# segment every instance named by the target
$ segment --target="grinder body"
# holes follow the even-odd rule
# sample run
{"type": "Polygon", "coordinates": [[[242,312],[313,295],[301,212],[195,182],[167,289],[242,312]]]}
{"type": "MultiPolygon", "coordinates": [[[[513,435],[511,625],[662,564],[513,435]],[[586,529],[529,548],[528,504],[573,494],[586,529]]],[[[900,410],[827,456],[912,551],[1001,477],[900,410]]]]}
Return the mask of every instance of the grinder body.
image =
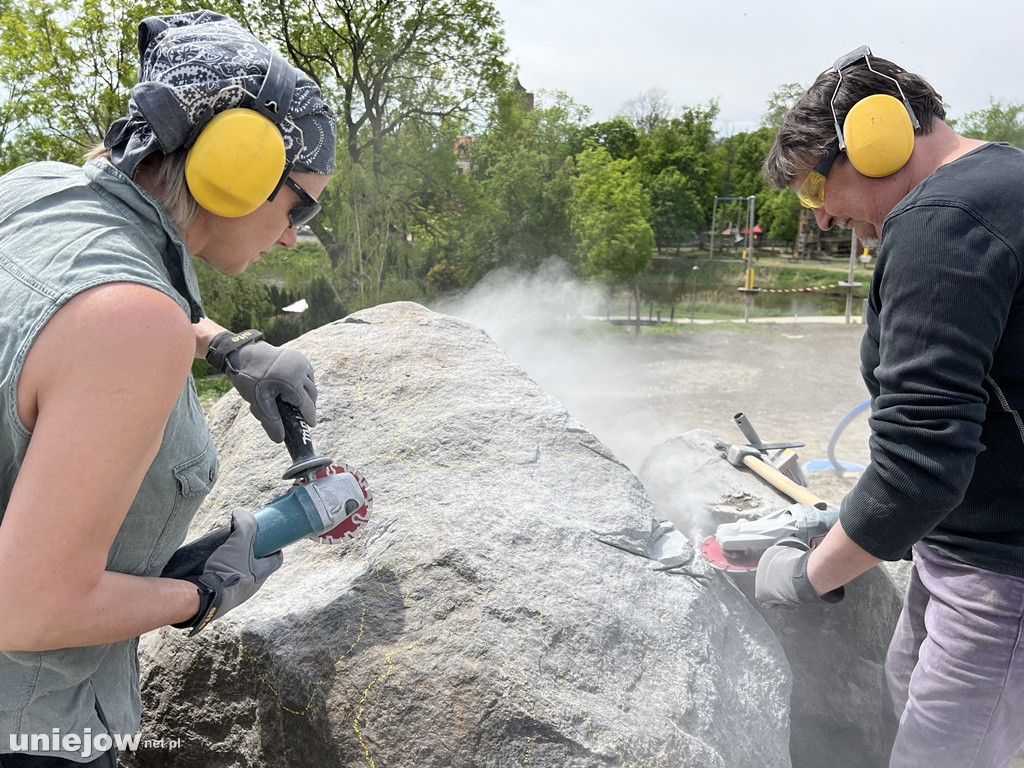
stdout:
{"type": "Polygon", "coordinates": [[[364,504],[364,497],[359,484],[353,475],[343,471],[316,478],[309,482],[298,484],[254,513],[258,528],[254,544],[255,557],[263,557],[303,538],[316,538],[334,529],[364,504]]]}
{"type": "MultiPolygon", "coordinates": [[[[285,442],[294,463],[285,474],[285,479],[295,479],[295,484],[287,491],[253,513],[258,527],[252,550],[256,557],[265,557],[303,538],[319,538],[330,543],[351,537],[368,516],[372,498],[365,480],[348,465],[331,464],[331,459],[315,455],[309,435],[309,428],[296,409],[278,400],[285,427],[285,442]]],[[[231,532],[230,526],[223,526],[175,551],[160,575],[167,578],[183,578],[201,573],[210,555],[226,541],[231,532]]]]}

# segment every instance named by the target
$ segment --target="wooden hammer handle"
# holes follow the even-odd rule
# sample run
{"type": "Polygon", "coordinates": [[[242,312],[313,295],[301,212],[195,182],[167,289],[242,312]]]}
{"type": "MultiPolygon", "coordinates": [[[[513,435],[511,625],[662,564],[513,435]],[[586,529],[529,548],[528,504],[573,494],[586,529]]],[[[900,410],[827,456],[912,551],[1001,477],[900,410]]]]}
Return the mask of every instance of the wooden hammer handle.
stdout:
{"type": "Polygon", "coordinates": [[[796,483],[769,464],[754,456],[748,455],[743,457],[743,464],[775,488],[799,503],[810,505],[822,510],[828,509],[827,502],[818,497],[806,488],[796,483]]]}

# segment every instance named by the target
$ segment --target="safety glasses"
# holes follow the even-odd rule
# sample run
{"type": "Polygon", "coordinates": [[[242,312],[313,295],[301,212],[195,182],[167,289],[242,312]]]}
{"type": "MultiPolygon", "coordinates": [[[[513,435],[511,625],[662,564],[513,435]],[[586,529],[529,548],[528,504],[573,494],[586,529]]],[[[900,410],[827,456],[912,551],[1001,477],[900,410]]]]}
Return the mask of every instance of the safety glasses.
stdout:
{"type": "Polygon", "coordinates": [[[321,210],[321,204],[314,198],[300,185],[288,175],[284,179],[284,184],[300,198],[300,204],[292,208],[289,212],[290,227],[298,229],[312,220],[321,210]]]}
{"type": "Polygon", "coordinates": [[[825,190],[826,180],[831,167],[839,152],[839,145],[833,145],[826,155],[818,162],[804,180],[796,193],[802,206],[813,210],[823,208],[825,199],[825,190]]]}

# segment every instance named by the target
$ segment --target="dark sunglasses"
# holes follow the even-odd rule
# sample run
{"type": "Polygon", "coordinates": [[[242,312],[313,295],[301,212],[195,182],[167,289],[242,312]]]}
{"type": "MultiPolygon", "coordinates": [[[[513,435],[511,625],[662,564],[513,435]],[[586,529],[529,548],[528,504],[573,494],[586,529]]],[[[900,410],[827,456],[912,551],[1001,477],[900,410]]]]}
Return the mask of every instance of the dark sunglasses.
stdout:
{"type": "Polygon", "coordinates": [[[299,197],[300,203],[289,211],[289,219],[291,228],[299,228],[311,221],[321,210],[321,204],[314,198],[299,184],[288,175],[284,179],[284,184],[299,197]]]}

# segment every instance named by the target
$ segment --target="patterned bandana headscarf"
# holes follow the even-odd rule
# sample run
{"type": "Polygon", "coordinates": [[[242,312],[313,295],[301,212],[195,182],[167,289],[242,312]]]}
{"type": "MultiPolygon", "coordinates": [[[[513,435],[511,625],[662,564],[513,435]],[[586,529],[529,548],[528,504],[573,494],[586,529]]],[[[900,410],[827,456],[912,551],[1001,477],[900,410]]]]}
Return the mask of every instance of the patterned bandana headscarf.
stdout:
{"type": "MultiPolygon", "coordinates": [[[[167,154],[189,145],[212,115],[236,106],[249,107],[262,85],[272,60],[275,66],[290,66],[232,19],[210,11],[145,18],[139,28],[140,66],[138,84],[132,88],[128,115],[112,123],[103,143],[110,151],[113,164],[132,178],[140,162],[155,151],[167,154]]],[[[279,125],[284,138],[287,160],[296,171],[331,174],[335,166],[335,119],[316,84],[296,69],[297,82],[286,120],[279,125]]]]}

